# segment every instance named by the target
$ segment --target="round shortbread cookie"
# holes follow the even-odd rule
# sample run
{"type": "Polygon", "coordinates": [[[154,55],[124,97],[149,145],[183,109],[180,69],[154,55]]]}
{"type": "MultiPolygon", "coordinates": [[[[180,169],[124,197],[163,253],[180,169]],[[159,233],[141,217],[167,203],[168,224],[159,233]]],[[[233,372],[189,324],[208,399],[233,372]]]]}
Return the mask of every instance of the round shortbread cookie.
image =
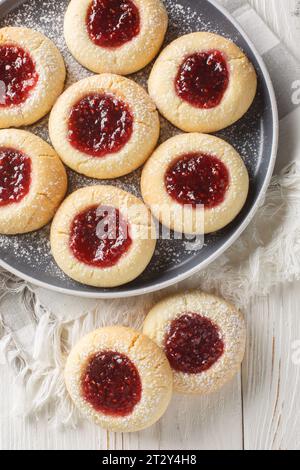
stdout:
{"type": "Polygon", "coordinates": [[[174,389],[179,392],[186,393],[208,394],[216,391],[233,378],[238,371],[244,356],[246,335],[245,321],[241,313],[232,305],[220,298],[197,291],[193,291],[185,294],[177,294],[159,302],[149,313],[145,320],[143,332],[159,345],[166,354],[174,373],[174,389]]]}
{"type": "Polygon", "coordinates": [[[52,41],[39,32],[27,28],[5,27],[0,30],[0,128],[17,127],[29,125],[37,121],[47,114],[62,91],[66,75],[66,71],[63,58],[59,51],[52,41]]]}
{"type": "Polygon", "coordinates": [[[60,268],[73,279],[81,283],[97,287],[113,287],[123,285],[137,278],[145,269],[153,256],[156,244],[156,238],[155,227],[150,212],[139,198],[115,187],[98,185],[80,189],[71,194],[63,203],[55,216],[51,230],[51,246],[53,255],[60,268]]]}
{"type": "Polygon", "coordinates": [[[145,67],[156,56],[163,42],[167,28],[168,20],[166,9],[160,0],[72,0],[69,5],[65,17],[64,32],[67,45],[73,55],[83,66],[96,73],[110,72],[125,75],[133,73],[145,67]]]}
{"type": "Polygon", "coordinates": [[[211,133],[227,127],[239,120],[248,110],[252,103],[256,94],[257,86],[257,76],[254,68],[240,48],[228,39],[215,34],[204,32],[197,32],[179,38],[166,47],[157,60],[152,70],[149,80],[149,92],[163,116],[174,125],[187,132],[198,132],[211,133]]]}
{"type": "Polygon", "coordinates": [[[144,429],[155,423],[165,412],[171,399],[173,379],[169,364],[164,354],[158,346],[146,336],[129,328],[116,326],[99,329],[89,334],[80,340],[71,352],[66,363],[65,374],[66,385],[73,401],[82,414],[98,425],[111,431],[120,432],[132,432],[144,429]]]}
{"type": "Polygon", "coordinates": [[[53,217],[67,190],[67,178],[64,166],[55,152],[48,144],[38,137],[26,131],[11,129],[9,130],[0,130],[0,233],[9,235],[25,233],[37,230],[47,224],[53,217]]]}
{"type": "Polygon", "coordinates": [[[150,208],[154,216],[165,226],[177,232],[189,234],[197,234],[210,233],[221,229],[233,221],[243,207],[247,198],[249,187],[249,178],[247,170],[242,159],[232,146],[223,140],[210,135],[192,133],[178,135],[166,141],[153,154],[144,167],[141,180],[141,188],[144,201],[150,208]]]}
{"type": "Polygon", "coordinates": [[[66,165],[78,172],[90,177],[101,179],[108,179],[120,177],[133,171],[143,164],[151,154],[157,143],[159,137],[160,127],[158,114],[155,105],[143,88],[131,80],[117,75],[104,74],[87,78],[73,85],[59,98],[50,115],[49,130],[52,143],[66,165]]]}

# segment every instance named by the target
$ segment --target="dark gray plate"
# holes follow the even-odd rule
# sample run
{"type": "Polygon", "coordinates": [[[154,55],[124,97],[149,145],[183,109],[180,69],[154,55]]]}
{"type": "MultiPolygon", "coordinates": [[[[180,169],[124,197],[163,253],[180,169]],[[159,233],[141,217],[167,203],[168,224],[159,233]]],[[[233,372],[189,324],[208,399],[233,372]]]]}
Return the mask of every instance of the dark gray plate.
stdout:
{"type": "MultiPolygon", "coordinates": [[[[223,253],[238,237],[250,222],[270,181],[276,157],[278,134],[278,121],[276,101],[269,75],[260,57],[249,40],[234,20],[213,1],[203,0],[166,0],[170,18],[170,25],[166,43],[183,34],[194,31],[202,30],[216,32],[234,40],[246,53],[255,66],[259,79],[259,87],[257,96],[253,105],[245,117],[234,125],[218,134],[234,146],[241,154],[249,170],[251,181],[249,197],[243,210],[234,222],[218,233],[206,236],[203,248],[195,251],[190,250],[185,240],[159,240],[156,253],[148,269],[135,281],[127,285],[113,289],[98,289],[78,284],[64,275],[56,265],[50,253],[49,240],[49,227],[33,234],[10,237],[0,236],[0,265],[19,276],[35,284],[64,293],[97,298],[124,297],[136,295],[161,289],[188,277],[206,266],[223,253]]],[[[42,31],[56,43],[64,55],[68,69],[68,84],[90,75],[90,73],[77,64],[68,51],[63,39],[63,17],[68,0],[3,0],[0,7],[1,26],[28,26],[42,31]]],[[[140,170],[133,174],[115,181],[112,183],[138,195],[140,170]]],[[[69,171],[70,190],[87,185],[96,184],[93,180],[86,178],[69,171]]],[[[47,118],[28,129],[48,140],[47,118]]],[[[161,141],[179,132],[163,119],[161,141]]],[[[145,86],[151,65],[144,70],[134,75],[134,79],[145,86]]]]}

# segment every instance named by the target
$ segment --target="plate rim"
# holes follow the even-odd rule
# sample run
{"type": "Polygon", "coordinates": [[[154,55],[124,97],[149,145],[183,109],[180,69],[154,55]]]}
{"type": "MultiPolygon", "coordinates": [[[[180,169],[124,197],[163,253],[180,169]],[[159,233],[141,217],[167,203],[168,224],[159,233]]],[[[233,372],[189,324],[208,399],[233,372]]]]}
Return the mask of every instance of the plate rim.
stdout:
{"type": "MultiPolygon", "coordinates": [[[[251,49],[262,71],[270,98],[273,121],[273,133],[272,148],[267,172],[261,189],[250,211],[236,231],[232,235],[223,245],[205,260],[198,265],[178,275],[173,278],[153,286],[137,288],[120,292],[89,292],[81,291],[80,287],[75,290],[52,285],[34,278],[19,271],[0,259],[0,266],[12,274],[35,286],[69,296],[94,299],[115,299],[135,297],[159,291],[165,289],[185,280],[204,269],[229,249],[241,235],[249,225],[258,209],[262,200],[265,195],[270,183],[273,173],[277,156],[279,136],[279,119],[277,102],[274,89],[270,75],[263,59],[252,41],[242,27],[233,16],[233,15],[215,0],[205,0],[210,3],[225,16],[238,31],[251,49]]],[[[25,0],[16,0],[16,4],[12,9],[27,1],[25,0]]],[[[12,0],[3,0],[0,4],[1,8],[12,0]]]]}

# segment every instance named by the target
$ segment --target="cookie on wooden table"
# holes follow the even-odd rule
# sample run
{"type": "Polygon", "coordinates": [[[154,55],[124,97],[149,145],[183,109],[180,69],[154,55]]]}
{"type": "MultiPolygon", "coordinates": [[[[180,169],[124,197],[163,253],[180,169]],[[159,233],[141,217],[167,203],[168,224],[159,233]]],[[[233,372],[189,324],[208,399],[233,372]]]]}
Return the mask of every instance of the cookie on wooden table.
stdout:
{"type": "Polygon", "coordinates": [[[159,345],[163,349],[167,356],[174,373],[174,389],[179,392],[190,394],[208,394],[216,391],[233,378],[238,371],[244,356],[246,335],[245,322],[241,313],[231,304],[218,297],[196,291],[180,294],[166,298],[153,307],[146,318],[144,324],[143,332],[159,345]]]}
{"type": "Polygon", "coordinates": [[[168,361],[161,349],[146,336],[130,328],[116,326],[103,328],[92,332],[79,341],[72,350],[66,363],[65,374],[66,385],[73,401],[83,415],[102,427],[114,432],[135,432],[147,428],[153,424],[164,414],[171,398],[173,377],[168,361]]]}

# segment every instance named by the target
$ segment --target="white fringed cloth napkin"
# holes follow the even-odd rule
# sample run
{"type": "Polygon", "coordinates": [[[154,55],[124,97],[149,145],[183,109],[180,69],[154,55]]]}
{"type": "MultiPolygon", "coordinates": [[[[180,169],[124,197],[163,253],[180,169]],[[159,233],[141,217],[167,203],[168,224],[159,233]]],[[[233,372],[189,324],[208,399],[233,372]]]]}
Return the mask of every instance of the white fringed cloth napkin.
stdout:
{"type": "Polygon", "coordinates": [[[234,246],[204,271],[181,284],[159,293],[127,300],[113,301],[97,301],[74,298],[35,287],[2,270],[0,274],[0,360],[9,364],[15,371],[21,394],[19,402],[22,414],[36,415],[46,409],[50,418],[60,423],[75,425],[78,417],[68,397],[64,386],[63,371],[66,355],[71,345],[86,333],[97,327],[118,323],[139,327],[149,307],[162,296],[179,288],[195,287],[220,294],[245,309],[254,296],[267,294],[276,285],[300,279],[300,161],[296,158],[300,151],[300,66],[268,28],[254,10],[242,0],[222,0],[222,4],[231,12],[244,28],[262,55],[270,72],[278,99],[280,116],[280,142],[277,168],[264,202],[251,224],[234,246]]]}

